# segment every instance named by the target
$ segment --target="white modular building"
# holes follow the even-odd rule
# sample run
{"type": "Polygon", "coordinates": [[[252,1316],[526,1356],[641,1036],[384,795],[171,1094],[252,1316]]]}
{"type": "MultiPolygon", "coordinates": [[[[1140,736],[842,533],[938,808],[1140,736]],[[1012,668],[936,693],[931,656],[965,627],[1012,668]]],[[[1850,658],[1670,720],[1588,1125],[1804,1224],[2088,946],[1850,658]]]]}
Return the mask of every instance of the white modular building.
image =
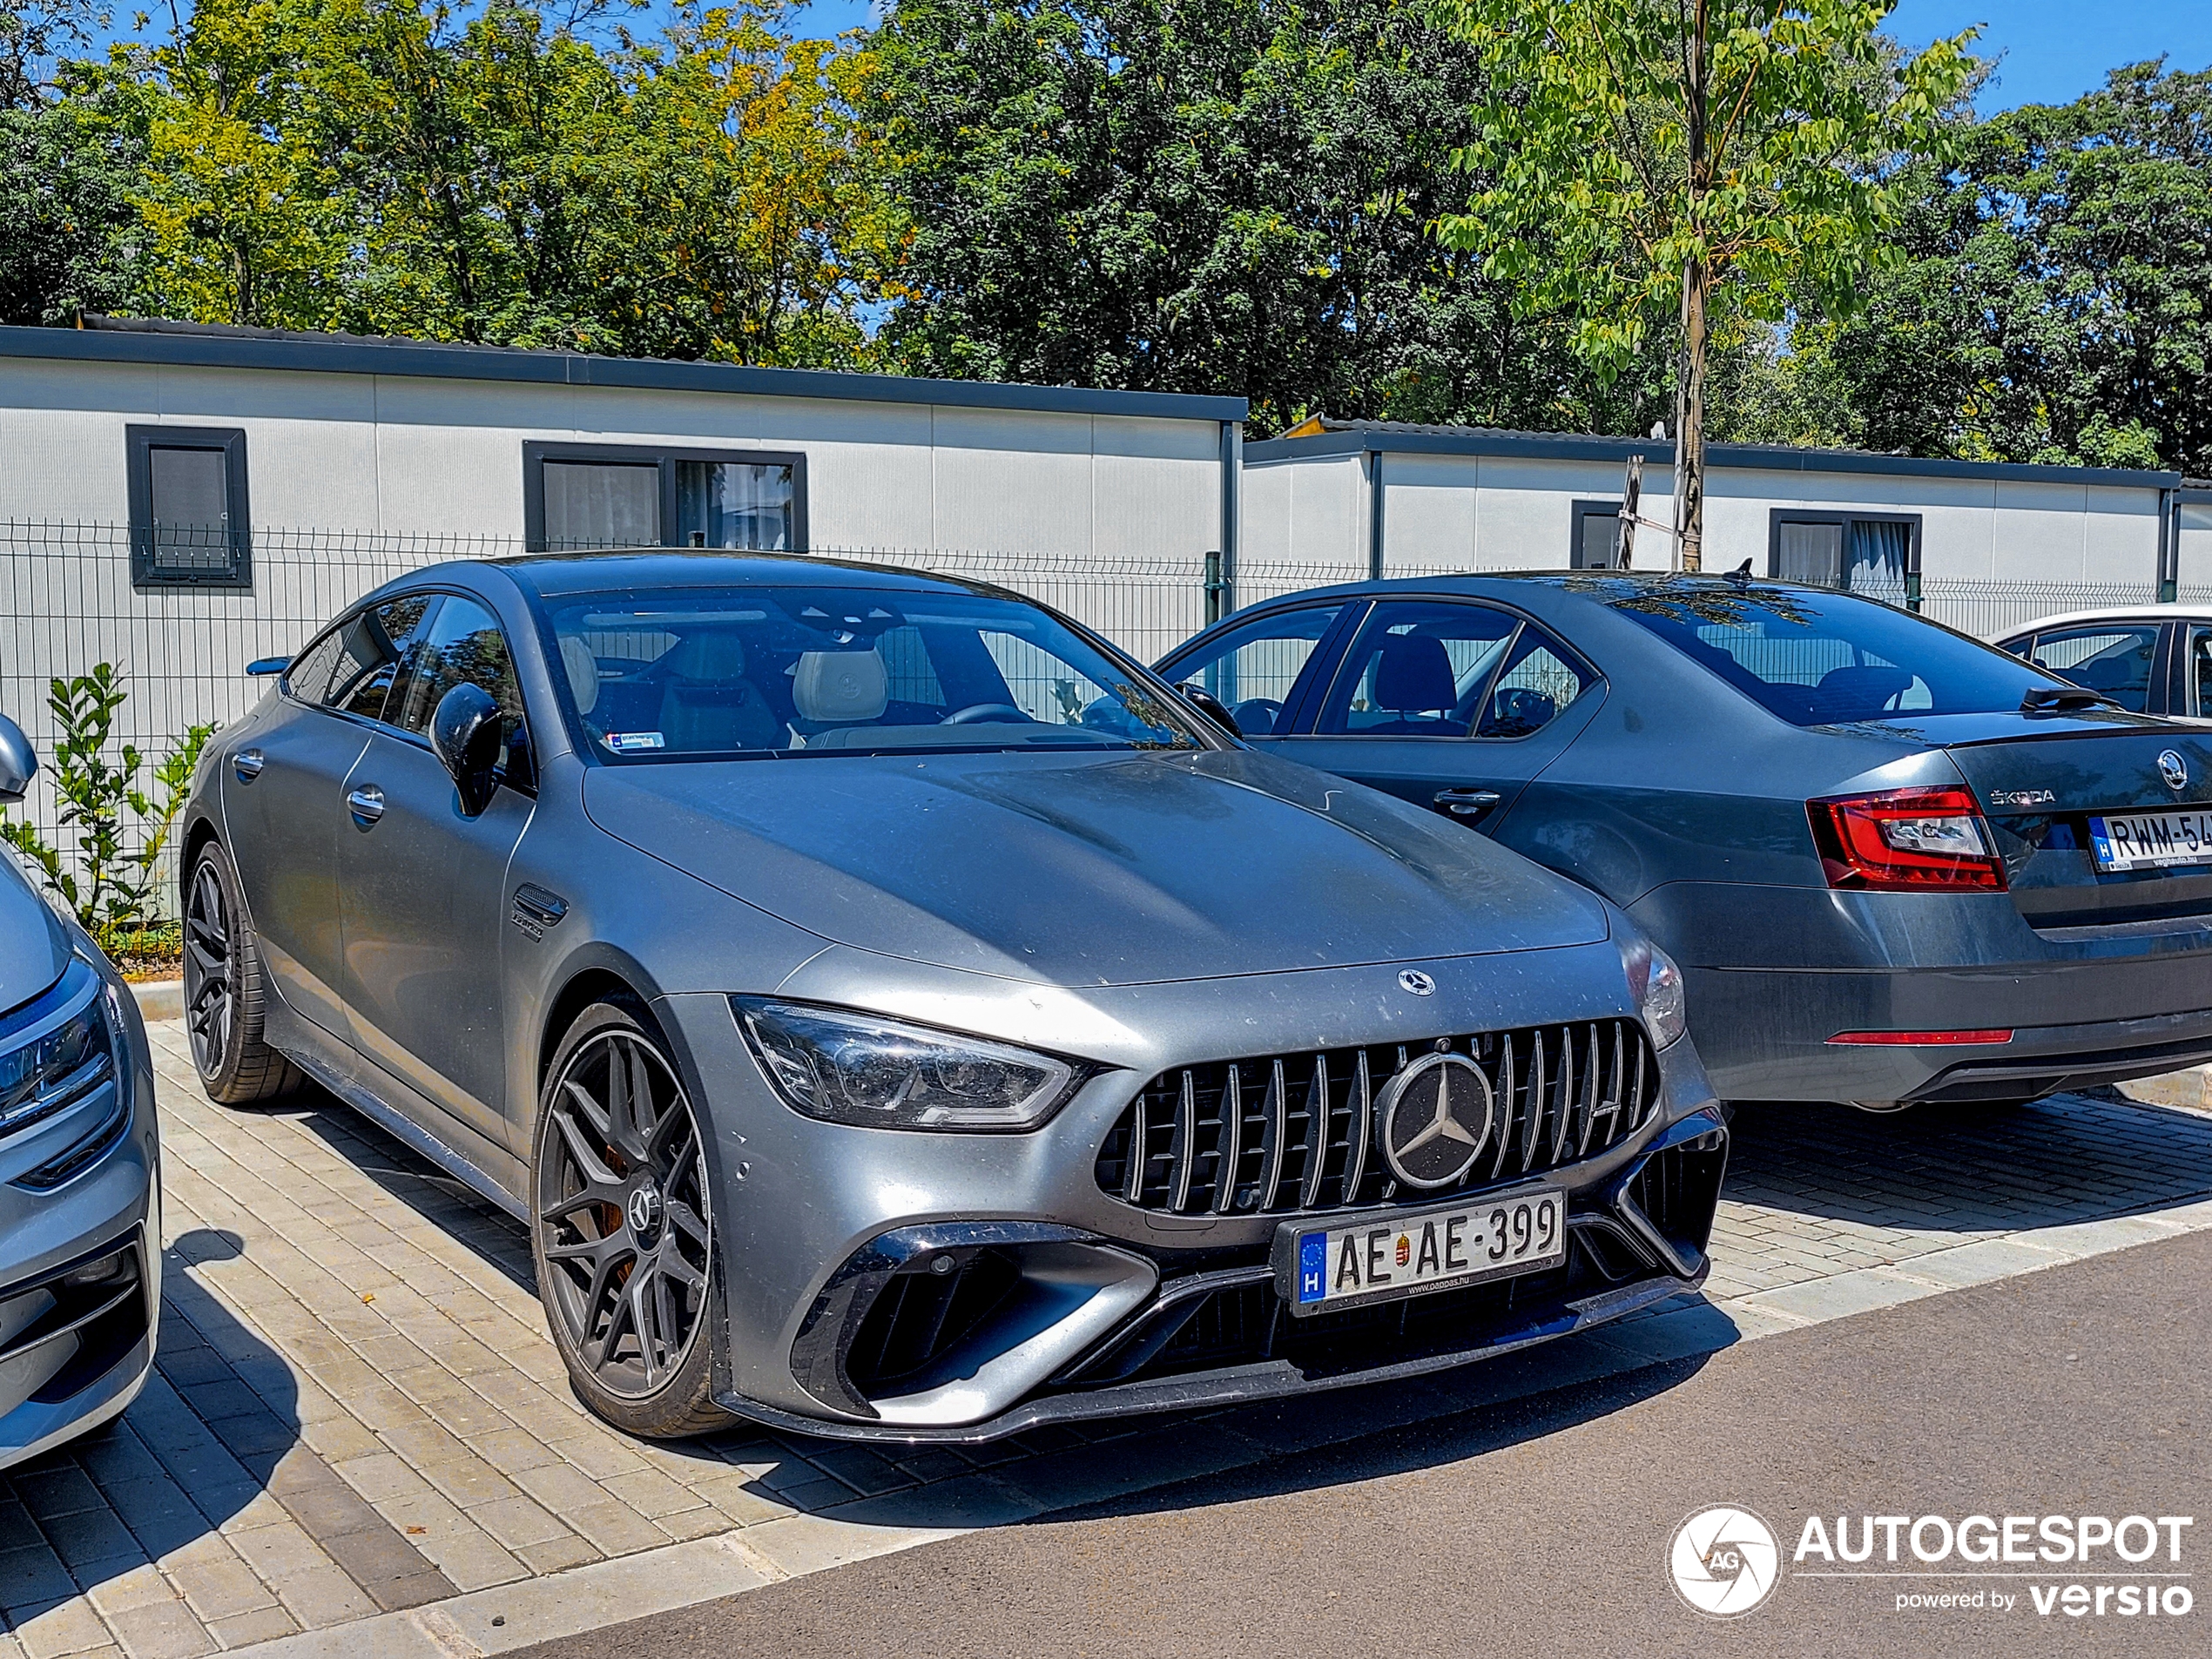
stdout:
{"type": "MultiPolygon", "coordinates": [[[[2174,472],[1935,460],[1804,448],[1715,444],[1708,448],[1703,567],[1824,583],[1899,597],[1927,588],[2110,589],[2115,599],[2172,596],[2176,587],[2212,590],[2212,485],[2193,485],[2174,472]]],[[[1663,526],[1671,522],[1673,445],[1667,442],[1321,418],[1244,449],[1244,559],[1340,566],[1373,574],[1459,570],[1618,568],[1623,484],[1630,456],[1643,457],[1639,517],[1663,526]]],[[[1671,538],[1641,528],[1630,554],[1636,569],[1668,569],[1671,538]]]]}

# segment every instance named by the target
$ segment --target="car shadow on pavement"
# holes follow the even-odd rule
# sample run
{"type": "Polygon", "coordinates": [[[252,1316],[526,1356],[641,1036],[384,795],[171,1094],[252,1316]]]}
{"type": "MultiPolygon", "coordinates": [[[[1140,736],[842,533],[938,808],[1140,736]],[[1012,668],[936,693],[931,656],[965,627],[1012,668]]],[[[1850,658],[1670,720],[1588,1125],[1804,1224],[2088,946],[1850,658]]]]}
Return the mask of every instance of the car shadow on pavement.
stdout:
{"type": "Polygon", "coordinates": [[[1768,1104],[1737,1108],[1731,1126],[1733,1143],[1723,1196],[1729,1205],[1764,1207],[1855,1227],[1898,1232],[1938,1244],[2168,1208],[2212,1193],[2212,1117],[2128,1100],[2114,1092],[2060,1095],[2018,1107],[1925,1106],[1883,1115],[1826,1104],[1768,1104]]]}
{"type": "Polygon", "coordinates": [[[300,1437],[295,1386],[289,1367],[184,1271],[188,1264],[237,1258],[241,1245],[233,1234],[200,1230],[185,1235],[163,1253],[163,1308],[154,1372],[122,1418],[0,1476],[0,1601],[12,1629],[32,1625],[57,1602],[157,1560],[179,1554],[238,1518],[264,1493],[278,1463],[300,1437]]]}

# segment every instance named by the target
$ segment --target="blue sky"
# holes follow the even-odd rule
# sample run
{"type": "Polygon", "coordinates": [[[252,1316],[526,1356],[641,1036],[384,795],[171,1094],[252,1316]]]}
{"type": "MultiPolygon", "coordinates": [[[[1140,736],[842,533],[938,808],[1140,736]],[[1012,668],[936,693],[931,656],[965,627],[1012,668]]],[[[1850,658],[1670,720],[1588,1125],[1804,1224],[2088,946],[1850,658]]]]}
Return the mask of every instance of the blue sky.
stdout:
{"type": "Polygon", "coordinates": [[[1978,23],[1985,24],[1977,51],[1983,57],[2001,55],[1996,75],[1977,102],[1984,114],[2030,103],[2067,103],[2101,84],[2108,68],[2165,55],[2171,69],[2200,71],[2212,65],[2212,0],[1901,0],[1890,21],[1890,32],[1913,49],[1978,23]]]}

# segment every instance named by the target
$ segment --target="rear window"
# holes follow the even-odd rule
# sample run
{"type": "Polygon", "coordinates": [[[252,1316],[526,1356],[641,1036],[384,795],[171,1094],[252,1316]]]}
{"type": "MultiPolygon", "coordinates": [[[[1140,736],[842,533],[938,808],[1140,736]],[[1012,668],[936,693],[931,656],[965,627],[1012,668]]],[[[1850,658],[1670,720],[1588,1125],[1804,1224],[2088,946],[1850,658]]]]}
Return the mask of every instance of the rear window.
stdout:
{"type": "Polygon", "coordinates": [[[1689,578],[1660,584],[1609,583],[1608,604],[1785,721],[1806,726],[1938,714],[2017,711],[2027,691],[2062,683],[1996,649],[1876,600],[1813,589],[1689,578]]]}

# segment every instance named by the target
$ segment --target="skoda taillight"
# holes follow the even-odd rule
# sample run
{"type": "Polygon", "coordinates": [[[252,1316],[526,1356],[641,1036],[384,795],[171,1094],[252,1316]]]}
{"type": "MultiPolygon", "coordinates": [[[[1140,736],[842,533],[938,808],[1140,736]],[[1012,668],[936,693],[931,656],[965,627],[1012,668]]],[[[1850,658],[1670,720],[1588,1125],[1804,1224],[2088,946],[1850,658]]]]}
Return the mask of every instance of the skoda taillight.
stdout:
{"type": "Polygon", "coordinates": [[[1973,794],[1960,786],[1935,786],[1813,800],[1807,804],[1811,830],[1831,887],[1876,891],[2002,891],[2006,885],[2005,867],[1973,794]]]}

